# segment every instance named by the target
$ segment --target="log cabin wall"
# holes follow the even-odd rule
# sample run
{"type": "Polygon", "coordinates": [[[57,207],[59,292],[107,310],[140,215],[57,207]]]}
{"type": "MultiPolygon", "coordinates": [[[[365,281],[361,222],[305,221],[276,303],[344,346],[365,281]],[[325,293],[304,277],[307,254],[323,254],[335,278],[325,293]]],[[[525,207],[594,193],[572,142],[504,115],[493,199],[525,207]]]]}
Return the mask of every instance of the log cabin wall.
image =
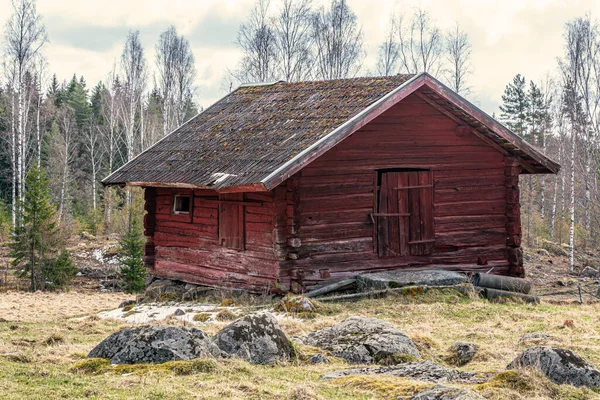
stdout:
{"type": "Polygon", "coordinates": [[[520,221],[515,218],[514,205],[507,204],[507,196],[516,196],[518,209],[518,188],[513,181],[519,177],[513,160],[506,167],[504,155],[468,130],[414,93],[308,165],[288,182],[288,199],[297,194],[297,204],[288,206],[288,242],[298,246],[280,264],[281,281],[309,286],[323,280],[351,277],[359,272],[393,269],[401,267],[422,268],[432,265],[454,270],[485,271],[492,269],[493,273],[522,275],[516,259],[509,270],[509,253],[519,250],[520,241],[513,235],[509,244],[507,227],[520,234],[520,221]],[[434,243],[430,254],[382,257],[378,254],[376,224],[370,215],[377,210],[377,172],[394,169],[418,169],[431,171],[433,182],[434,243]],[[512,213],[510,224],[507,218],[507,213],[512,213]]]}
{"type": "MultiPolygon", "coordinates": [[[[273,228],[275,224],[275,202],[273,193],[251,193],[220,195],[215,191],[165,188],[146,188],[146,202],[145,233],[147,237],[146,262],[150,273],[157,277],[219,287],[230,287],[247,289],[253,291],[263,291],[275,287],[278,279],[278,267],[273,245],[273,228]],[[243,238],[223,237],[227,233],[219,229],[219,221],[224,219],[223,213],[233,209],[237,213],[232,218],[243,223],[243,238]],[[190,213],[175,213],[173,207],[175,195],[190,196],[191,208],[190,213]]],[[[232,230],[237,236],[239,226],[232,230]]],[[[227,219],[225,223],[234,223],[227,219]]]]}

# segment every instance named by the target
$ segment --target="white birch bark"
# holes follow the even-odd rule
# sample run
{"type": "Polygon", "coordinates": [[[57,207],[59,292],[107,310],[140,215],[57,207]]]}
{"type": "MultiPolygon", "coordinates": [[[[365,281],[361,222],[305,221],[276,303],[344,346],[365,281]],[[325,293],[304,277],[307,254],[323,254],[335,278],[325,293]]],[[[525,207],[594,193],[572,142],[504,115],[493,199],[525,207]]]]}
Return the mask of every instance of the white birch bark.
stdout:
{"type": "Polygon", "coordinates": [[[575,130],[573,127],[571,134],[572,143],[571,156],[571,183],[570,194],[571,198],[570,211],[570,230],[569,239],[570,255],[569,270],[572,274],[574,271],[574,246],[575,248],[574,239],[575,215],[575,169],[576,139],[575,130]]]}

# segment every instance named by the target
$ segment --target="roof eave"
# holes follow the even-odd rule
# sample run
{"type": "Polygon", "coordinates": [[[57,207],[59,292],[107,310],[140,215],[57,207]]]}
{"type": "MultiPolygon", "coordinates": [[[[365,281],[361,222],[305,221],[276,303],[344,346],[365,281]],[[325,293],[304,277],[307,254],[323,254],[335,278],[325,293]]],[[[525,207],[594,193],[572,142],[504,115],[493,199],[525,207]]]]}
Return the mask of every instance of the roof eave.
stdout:
{"type": "Polygon", "coordinates": [[[260,182],[270,191],[311,162],[394,105],[420,88],[425,85],[472,116],[485,126],[527,154],[537,165],[528,173],[545,174],[556,174],[560,169],[560,165],[544,155],[486,113],[427,73],[423,72],[410,79],[319,140],[276,169],[260,182]]]}

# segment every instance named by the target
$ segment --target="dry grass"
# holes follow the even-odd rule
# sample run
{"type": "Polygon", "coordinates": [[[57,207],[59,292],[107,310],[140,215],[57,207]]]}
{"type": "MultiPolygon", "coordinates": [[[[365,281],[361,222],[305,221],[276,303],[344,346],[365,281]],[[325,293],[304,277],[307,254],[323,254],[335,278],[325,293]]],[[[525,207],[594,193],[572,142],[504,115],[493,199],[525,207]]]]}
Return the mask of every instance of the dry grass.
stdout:
{"type": "MultiPolygon", "coordinates": [[[[239,360],[220,360],[208,363],[182,363],[171,365],[114,368],[100,361],[84,361],[84,357],[95,345],[111,333],[126,326],[118,322],[91,318],[76,320],[66,317],[85,314],[92,315],[102,308],[115,308],[126,296],[118,294],[87,294],[83,300],[79,294],[16,294],[0,295],[0,304],[3,310],[11,310],[10,301],[20,302],[20,311],[0,315],[10,322],[0,322],[0,398],[13,399],[31,398],[176,399],[386,399],[409,395],[429,385],[407,379],[388,376],[357,376],[331,381],[319,380],[324,372],[349,367],[344,361],[333,357],[330,364],[311,365],[307,359],[319,349],[300,346],[295,361],[276,366],[255,366],[239,360]],[[23,308],[24,299],[31,303],[32,310],[23,308]]],[[[455,293],[440,294],[428,293],[412,296],[392,295],[384,299],[372,299],[342,304],[328,304],[312,319],[300,319],[291,315],[280,322],[290,336],[302,334],[330,325],[353,315],[371,316],[393,322],[414,339],[424,357],[444,364],[450,346],[457,341],[471,341],[479,346],[480,352],[471,363],[461,368],[466,371],[501,372],[524,347],[518,343],[520,337],[527,332],[546,331],[562,346],[574,350],[595,365],[600,365],[600,305],[555,305],[491,304],[481,300],[457,299],[455,293]]],[[[491,400],[508,399],[600,399],[599,394],[590,390],[555,385],[535,371],[506,372],[486,384],[468,386],[491,400]]],[[[229,322],[221,321],[201,325],[207,333],[213,334],[229,322]]],[[[242,310],[246,313],[257,309],[253,300],[252,307],[242,310]]],[[[236,298],[236,304],[245,305],[236,298]]]]}

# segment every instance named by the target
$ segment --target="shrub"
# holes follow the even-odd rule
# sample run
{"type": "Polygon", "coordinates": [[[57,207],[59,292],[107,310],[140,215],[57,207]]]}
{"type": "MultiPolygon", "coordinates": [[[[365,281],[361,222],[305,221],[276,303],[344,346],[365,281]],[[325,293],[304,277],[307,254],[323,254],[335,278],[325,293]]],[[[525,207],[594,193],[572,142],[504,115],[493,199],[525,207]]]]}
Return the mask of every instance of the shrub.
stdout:
{"type": "Polygon", "coordinates": [[[17,275],[22,278],[30,278],[30,290],[58,289],[68,285],[75,274],[76,270],[69,258],[69,253],[63,250],[57,255],[58,250],[65,245],[56,225],[56,211],[50,200],[49,181],[45,172],[37,166],[33,166],[29,171],[25,181],[24,200],[22,204],[23,214],[18,222],[18,226],[15,230],[10,246],[11,250],[12,264],[17,270],[17,275]]]}
{"type": "Polygon", "coordinates": [[[45,289],[59,289],[68,286],[77,273],[77,269],[70,258],[70,253],[66,250],[63,249],[57,257],[47,260],[42,267],[45,279],[45,289]]]}
{"type": "Polygon", "coordinates": [[[120,241],[120,252],[121,254],[120,261],[123,265],[121,268],[121,278],[124,282],[124,291],[128,293],[138,293],[144,290],[145,286],[146,270],[143,260],[143,251],[145,240],[140,229],[138,220],[135,218],[131,218],[130,226],[127,232],[120,241]]]}

